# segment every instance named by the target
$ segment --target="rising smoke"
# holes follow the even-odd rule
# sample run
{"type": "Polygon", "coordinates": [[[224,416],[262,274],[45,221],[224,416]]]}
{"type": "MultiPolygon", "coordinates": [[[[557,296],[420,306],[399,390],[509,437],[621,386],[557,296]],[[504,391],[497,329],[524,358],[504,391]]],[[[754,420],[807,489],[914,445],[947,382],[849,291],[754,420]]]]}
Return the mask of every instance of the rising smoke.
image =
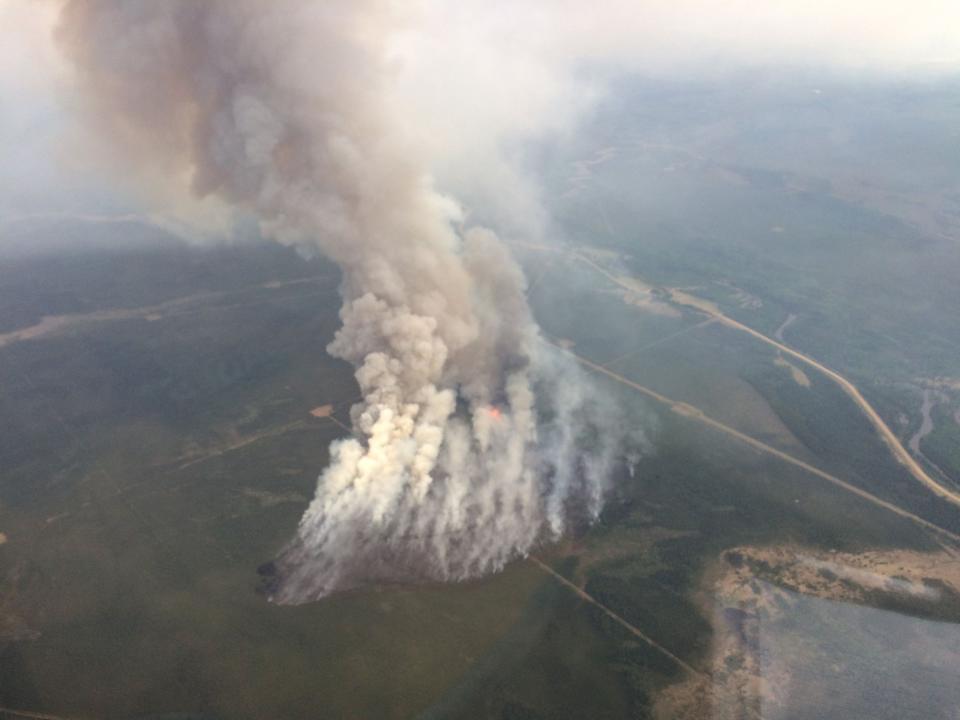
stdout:
{"type": "Polygon", "coordinates": [[[257,217],[265,234],[285,243],[316,246],[343,268],[341,326],[328,350],[353,364],[363,399],[351,409],[354,437],[333,443],[330,462],[294,539],[279,558],[274,600],[299,603],[370,582],[469,578],[498,569],[545,538],[559,537],[574,519],[592,520],[601,510],[606,480],[624,449],[613,410],[561,355],[545,349],[526,303],[524,277],[494,233],[480,228],[457,231],[460,214],[456,203],[435,190],[391,92],[390,33],[402,21],[391,3],[375,0],[267,3],[260,0],[69,0],[62,11],[57,38],[75,70],[78,94],[100,134],[133,165],[157,171],[168,185],[186,181],[192,193],[257,217]]]}

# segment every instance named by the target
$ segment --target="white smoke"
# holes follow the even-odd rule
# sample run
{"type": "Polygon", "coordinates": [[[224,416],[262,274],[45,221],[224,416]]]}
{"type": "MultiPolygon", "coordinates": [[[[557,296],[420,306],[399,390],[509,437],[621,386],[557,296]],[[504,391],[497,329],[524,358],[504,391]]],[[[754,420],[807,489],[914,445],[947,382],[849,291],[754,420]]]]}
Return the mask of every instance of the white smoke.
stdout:
{"type": "Polygon", "coordinates": [[[285,243],[314,244],[343,268],[341,326],[328,350],[354,365],[363,400],[351,409],[354,437],[333,443],[330,462],[292,543],[281,556],[275,600],[299,603],[369,582],[420,579],[464,579],[496,570],[544,538],[558,537],[573,519],[593,520],[600,511],[607,477],[622,448],[610,406],[589,392],[574,366],[544,349],[526,302],[523,276],[495,234],[477,227],[458,234],[459,207],[434,189],[391,90],[390,39],[401,19],[391,3],[379,0],[282,1],[242,0],[69,0],[62,11],[58,35],[94,124],[132,166],[145,165],[169,187],[185,179],[194,195],[257,215],[265,233],[285,243]]]}

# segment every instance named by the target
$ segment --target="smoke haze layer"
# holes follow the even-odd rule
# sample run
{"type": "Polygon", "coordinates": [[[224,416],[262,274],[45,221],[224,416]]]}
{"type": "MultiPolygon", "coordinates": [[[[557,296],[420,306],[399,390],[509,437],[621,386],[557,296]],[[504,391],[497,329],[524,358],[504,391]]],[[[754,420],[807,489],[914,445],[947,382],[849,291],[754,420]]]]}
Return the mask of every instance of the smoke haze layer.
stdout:
{"type": "Polygon", "coordinates": [[[294,539],[281,555],[274,599],[286,603],[304,602],[370,582],[468,578],[497,570],[544,538],[560,536],[574,516],[590,520],[600,512],[606,480],[624,442],[610,407],[593,391],[587,395],[577,369],[543,347],[526,302],[524,277],[497,236],[481,227],[457,232],[458,206],[433,188],[416,145],[398,129],[405,126],[392,99],[387,51],[391,30],[401,21],[390,3],[373,0],[328,0],[324,2],[71,0],[62,9],[57,40],[73,65],[87,115],[114,151],[169,185],[185,184],[194,195],[258,217],[265,234],[285,243],[315,246],[343,268],[341,327],[327,350],[353,364],[363,398],[351,409],[354,436],[332,444],[331,459],[294,539]]]}

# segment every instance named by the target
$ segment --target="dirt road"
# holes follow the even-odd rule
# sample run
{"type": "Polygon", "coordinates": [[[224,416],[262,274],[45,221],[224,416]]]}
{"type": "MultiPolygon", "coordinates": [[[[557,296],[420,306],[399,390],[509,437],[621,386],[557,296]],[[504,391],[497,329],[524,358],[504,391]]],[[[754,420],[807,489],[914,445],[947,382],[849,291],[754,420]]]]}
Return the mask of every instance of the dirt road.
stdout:
{"type": "Polygon", "coordinates": [[[700,672],[654,640],[589,594],[583,589],[558,573],[548,565],[533,555],[528,558],[535,564],[582,599],[598,608],[609,617],[636,637],[660,652],[686,671],[694,675],[704,677],[704,673],[700,672]]]}
{"type": "Polygon", "coordinates": [[[565,350],[581,364],[635,390],[667,406],[675,413],[709,426],[762,452],[774,456],[821,478],[832,484],[873,504],[908,520],[941,537],[960,545],[960,536],[928,521],[892,503],[876,496],[810,464],[745,434],[708,416],[700,409],[686,403],[676,401],[630,380],[569,350],[565,350]]]}
{"type": "MultiPolygon", "coordinates": [[[[169,316],[191,314],[199,311],[205,302],[256,289],[278,289],[301,284],[314,284],[332,277],[327,275],[317,275],[308,277],[262,283],[230,291],[210,291],[174,298],[155,305],[130,308],[114,308],[81,313],[45,316],[35,324],[0,334],[0,348],[20,342],[62,333],[72,327],[85,324],[136,319],[155,321],[169,316]]],[[[211,309],[222,310],[254,304],[262,304],[264,300],[259,299],[252,302],[243,302],[230,305],[210,305],[211,309]]]]}
{"type": "MultiPolygon", "coordinates": [[[[723,314],[715,304],[674,289],[668,289],[671,301],[707,314],[728,327],[744,332],[815,369],[838,385],[849,396],[868,419],[896,459],[914,478],[938,496],[960,508],[960,493],[945,487],[929,475],[907,450],[886,423],[852,383],[843,376],[812,358],[723,314]]],[[[619,286],[630,290],[630,282],[616,276],[582,253],[573,251],[573,256],[594,269],[619,286]]]]}
{"type": "Polygon", "coordinates": [[[915,478],[938,496],[960,508],[960,493],[943,486],[929,475],[907,450],[886,423],[852,383],[843,376],[812,358],[777,341],[721,313],[715,312],[712,315],[720,322],[730,327],[744,332],[801,361],[826,376],[839,386],[854,402],[866,416],[896,459],[915,478]]]}

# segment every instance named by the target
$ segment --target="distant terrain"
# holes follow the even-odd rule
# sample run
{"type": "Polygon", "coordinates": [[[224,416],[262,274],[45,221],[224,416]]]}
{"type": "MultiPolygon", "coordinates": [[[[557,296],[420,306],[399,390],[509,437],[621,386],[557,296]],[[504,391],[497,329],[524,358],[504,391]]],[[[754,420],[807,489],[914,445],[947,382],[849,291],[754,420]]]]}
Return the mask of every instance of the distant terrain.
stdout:
{"type": "Polygon", "coordinates": [[[652,81],[623,87],[564,147],[530,157],[547,182],[556,229],[549,243],[514,241],[548,352],[573,353],[595,383],[621,400],[627,421],[643,428],[651,445],[632,469],[620,469],[600,522],[488,578],[463,584],[378,587],[296,607],[271,606],[260,591],[257,571],[290,540],[335,438],[349,434],[349,408],[358,393],[350,368],[324,351],[339,323],[338,273],[330,263],[263,241],[196,247],[137,219],[108,224],[77,217],[0,226],[17,237],[16,249],[0,267],[0,717],[126,718],[570,718],[953,718],[960,698],[950,673],[960,662],[960,510],[917,479],[842,385],[796,355],[808,356],[851,382],[923,472],[952,492],[960,486],[960,201],[955,158],[938,153],[957,128],[954,88],[848,87],[836,80],[747,77],[716,87],[665,88],[652,81]]]}

